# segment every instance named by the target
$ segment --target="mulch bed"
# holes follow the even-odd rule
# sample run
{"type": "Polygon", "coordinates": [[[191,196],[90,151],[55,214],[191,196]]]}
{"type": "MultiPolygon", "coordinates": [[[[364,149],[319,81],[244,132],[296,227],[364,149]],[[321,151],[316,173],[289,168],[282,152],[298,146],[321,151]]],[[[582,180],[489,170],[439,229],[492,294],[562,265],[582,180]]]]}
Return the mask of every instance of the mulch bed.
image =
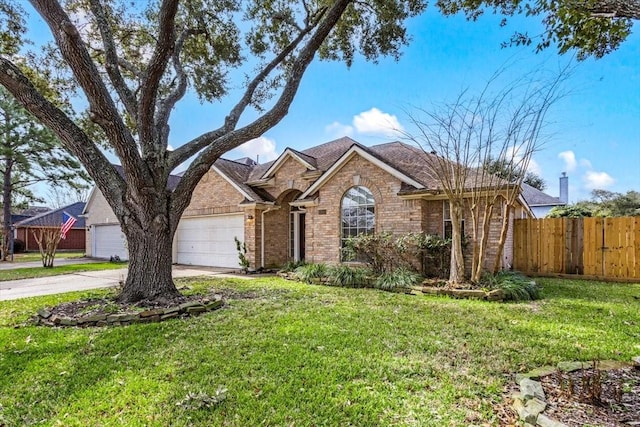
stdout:
{"type": "MultiPolygon", "coordinates": [[[[264,297],[266,293],[257,291],[240,291],[233,289],[223,288],[214,290],[206,294],[200,294],[185,296],[183,295],[176,298],[167,298],[159,300],[147,301],[140,301],[134,304],[118,302],[114,296],[109,296],[98,298],[91,298],[72,301],[60,304],[54,307],[47,308],[47,317],[53,318],[57,317],[77,320],[83,318],[94,316],[120,314],[118,315],[135,314],[145,310],[168,309],[178,305],[193,302],[198,302],[204,304],[218,300],[227,301],[233,299],[254,299],[264,297]]],[[[179,290],[188,290],[188,287],[184,287],[179,290]]]]}
{"type": "Polygon", "coordinates": [[[545,411],[546,415],[571,427],[588,425],[605,427],[614,426],[640,426],[640,369],[631,367],[607,370],[591,369],[578,370],[570,373],[558,372],[541,378],[541,382],[547,398],[548,407],[545,411]]]}

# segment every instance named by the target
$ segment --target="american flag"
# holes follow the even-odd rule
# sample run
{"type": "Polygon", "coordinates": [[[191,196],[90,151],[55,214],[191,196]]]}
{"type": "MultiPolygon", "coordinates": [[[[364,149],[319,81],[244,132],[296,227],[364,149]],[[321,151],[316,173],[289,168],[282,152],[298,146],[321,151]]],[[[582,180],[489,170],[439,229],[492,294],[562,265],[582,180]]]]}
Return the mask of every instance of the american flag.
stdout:
{"type": "Polygon", "coordinates": [[[66,239],[66,235],[69,230],[73,227],[77,220],[72,216],[66,212],[63,212],[62,217],[61,233],[61,237],[62,239],[66,239]]]}

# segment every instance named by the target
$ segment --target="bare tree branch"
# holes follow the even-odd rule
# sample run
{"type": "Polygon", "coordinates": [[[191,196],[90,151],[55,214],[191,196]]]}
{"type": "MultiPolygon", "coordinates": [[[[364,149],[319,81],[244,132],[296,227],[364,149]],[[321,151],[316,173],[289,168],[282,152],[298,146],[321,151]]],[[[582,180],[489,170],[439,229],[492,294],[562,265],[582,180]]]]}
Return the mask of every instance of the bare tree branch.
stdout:
{"type": "Polygon", "coordinates": [[[170,154],[169,158],[169,171],[173,169],[226,133],[234,130],[240,118],[252,99],[259,84],[263,82],[275,68],[283,62],[287,57],[302,41],[313,29],[327,10],[324,8],[317,12],[316,16],[308,26],[298,34],[298,36],[262,69],[253,79],[247,87],[242,97],[226,117],[224,125],[218,129],[206,133],[186,143],[170,154]]]}
{"type": "Polygon", "coordinates": [[[114,38],[103,7],[100,0],[90,0],[90,5],[100,32],[105,52],[105,67],[112,84],[132,119],[137,122],[137,117],[136,100],[134,94],[127,85],[120,71],[120,60],[115,45],[114,38]]]}
{"type": "Polygon", "coordinates": [[[156,102],[160,83],[175,46],[175,21],[179,0],[163,0],[160,8],[158,22],[159,20],[158,37],[154,51],[144,75],[140,90],[140,101],[138,109],[139,124],[138,132],[144,157],[154,152],[154,143],[157,139],[154,116],[156,112],[156,102]]]}
{"type": "MultiPolygon", "coordinates": [[[[98,124],[105,132],[112,144],[125,169],[125,173],[133,179],[133,170],[143,170],[140,157],[137,151],[135,141],[122,119],[109,91],[99,76],[99,71],[90,56],[77,30],[66,13],[62,8],[58,0],[31,0],[34,7],[45,20],[50,28],[64,59],[71,68],[76,79],[88,97],[91,120],[98,124]]],[[[67,117],[66,121],[70,121],[67,117]]]]}

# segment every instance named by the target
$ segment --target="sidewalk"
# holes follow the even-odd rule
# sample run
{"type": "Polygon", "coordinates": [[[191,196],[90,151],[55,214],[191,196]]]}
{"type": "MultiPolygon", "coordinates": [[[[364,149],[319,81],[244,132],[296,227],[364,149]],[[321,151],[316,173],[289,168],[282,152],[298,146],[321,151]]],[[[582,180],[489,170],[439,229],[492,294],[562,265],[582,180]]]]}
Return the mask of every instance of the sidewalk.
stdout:
{"type": "MultiPolygon", "coordinates": [[[[125,280],[127,273],[127,268],[86,272],[38,278],[7,281],[0,281],[0,300],[12,300],[21,298],[77,291],[117,286],[119,282],[125,280]]],[[[207,267],[181,266],[175,265],[173,269],[173,278],[203,276],[232,277],[250,279],[255,278],[250,276],[241,276],[233,274],[229,269],[216,269],[207,267]]]]}

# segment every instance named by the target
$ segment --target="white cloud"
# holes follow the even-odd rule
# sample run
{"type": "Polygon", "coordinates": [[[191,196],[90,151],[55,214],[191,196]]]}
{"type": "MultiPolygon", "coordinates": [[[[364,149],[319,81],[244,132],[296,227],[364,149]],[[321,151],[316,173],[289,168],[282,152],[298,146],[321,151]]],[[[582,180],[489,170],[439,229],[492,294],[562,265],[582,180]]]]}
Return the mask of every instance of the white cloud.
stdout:
{"type": "Polygon", "coordinates": [[[396,116],[384,112],[373,106],[370,110],[361,112],[353,117],[351,125],[341,123],[336,121],[326,126],[324,131],[333,136],[351,136],[355,133],[373,135],[381,135],[387,137],[397,137],[405,130],[399,122],[396,116]]]}
{"type": "Polygon", "coordinates": [[[576,170],[577,164],[576,158],[574,152],[570,150],[566,151],[564,151],[558,154],[558,157],[562,159],[565,163],[565,166],[566,172],[572,172],[576,170]]]}
{"type": "Polygon", "coordinates": [[[245,156],[255,160],[258,156],[261,163],[262,163],[277,159],[278,155],[276,151],[276,142],[266,137],[263,136],[249,141],[238,147],[238,150],[245,156]]]}
{"type": "Polygon", "coordinates": [[[325,132],[334,136],[339,137],[345,136],[349,136],[353,135],[354,130],[353,126],[345,125],[337,121],[333,122],[325,127],[325,132]]]}
{"type": "Polygon", "coordinates": [[[387,136],[395,136],[404,129],[400,124],[396,116],[391,114],[385,113],[374,107],[369,110],[363,112],[353,117],[353,124],[355,128],[359,133],[368,134],[379,134],[387,136]]]}
{"type": "Polygon", "coordinates": [[[588,171],[584,174],[583,178],[585,185],[589,190],[598,189],[605,189],[609,187],[615,183],[615,179],[608,174],[609,173],[603,172],[592,171],[588,171]]]}
{"type": "Polygon", "coordinates": [[[534,174],[539,176],[542,174],[542,170],[539,164],[534,160],[536,159],[530,158],[528,166],[527,171],[534,174]]]}
{"type": "Polygon", "coordinates": [[[586,159],[580,159],[579,164],[580,166],[585,168],[592,169],[592,165],[590,161],[586,159]]]}

